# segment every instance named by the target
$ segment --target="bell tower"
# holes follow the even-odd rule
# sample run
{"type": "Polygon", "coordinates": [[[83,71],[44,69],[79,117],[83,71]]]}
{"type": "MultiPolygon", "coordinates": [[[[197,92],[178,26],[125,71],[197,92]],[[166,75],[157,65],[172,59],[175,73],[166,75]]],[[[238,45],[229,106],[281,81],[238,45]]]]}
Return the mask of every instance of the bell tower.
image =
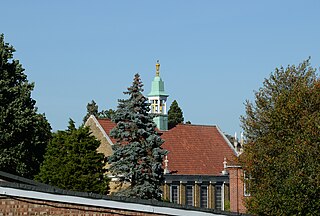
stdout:
{"type": "Polygon", "coordinates": [[[169,95],[165,93],[164,87],[164,83],[160,76],[160,66],[159,59],[156,64],[156,75],[153,81],[152,80],[151,92],[147,95],[148,97],[149,102],[151,105],[151,113],[157,114],[155,115],[157,116],[153,119],[156,124],[158,129],[161,130],[168,130],[168,121],[167,108],[166,101],[167,103],[167,98],[169,95]]]}

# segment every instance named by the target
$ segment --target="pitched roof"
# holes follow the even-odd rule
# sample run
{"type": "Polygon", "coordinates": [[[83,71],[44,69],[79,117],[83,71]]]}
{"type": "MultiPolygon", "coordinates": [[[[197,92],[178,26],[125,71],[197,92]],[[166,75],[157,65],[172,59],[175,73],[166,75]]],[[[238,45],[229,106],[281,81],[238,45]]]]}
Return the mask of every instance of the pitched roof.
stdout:
{"type": "Polygon", "coordinates": [[[109,119],[97,119],[98,122],[103,129],[106,133],[114,145],[115,142],[116,144],[116,139],[115,139],[110,136],[110,131],[117,125],[109,119]]]}
{"type": "MultiPolygon", "coordinates": [[[[230,143],[217,126],[182,124],[180,124],[175,127],[167,131],[160,131],[161,138],[165,141],[162,147],[169,151],[168,156],[168,168],[172,174],[189,175],[219,175],[223,169],[223,164],[224,158],[232,161],[237,154],[231,143],[230,143]]],[[[111,129],[117,124],[107,119],[98,119],[99,124],[107,134],[109,137],[111,129]]],[[[117,140],[110,138],[114,144],[117,140]]]]}
{"type": "Polygon", "coordinates": [[[168,168],[170,172],[178,174],[189,175],[219,175],[223,169],[223,162],[225,157],[228,160],[233,160],[237,154],[231,144],[226,138],[217,126],[196,125],[186,124],[180,124],[168,131],[163,132],[161,136],[165,141],[163,148],[169,151],[168,158],[168,168]]]}

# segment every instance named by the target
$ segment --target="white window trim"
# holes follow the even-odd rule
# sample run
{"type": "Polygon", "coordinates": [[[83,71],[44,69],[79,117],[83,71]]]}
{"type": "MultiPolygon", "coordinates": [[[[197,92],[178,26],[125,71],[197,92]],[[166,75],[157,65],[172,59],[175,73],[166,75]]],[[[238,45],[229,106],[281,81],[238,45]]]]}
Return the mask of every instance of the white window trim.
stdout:
{"type": "Polygon", "coordinates": [[[246,175],[246,173],[244,170],[243,175],[244,175],[243,178],[243,189],[244,187],[243,195],[246,197],[252,196],[251,195],[247,190],[246,184],[247,186],[246,180],[249,180],[251,178],[250,175],[246,175]]]}
{"type": "Polygon", "coordinates": [[[221,186],[221,210],[224,211],[224,197],[225,199],[224,194],[224,188],[225,184],[223,183],[221,186]]]}
{"type": "MultiPolygon", "coordinates": [[[[218,187],[222,188],[221,189],[221,204],[220,202],[221,206],[221,211],[224,211],[224,202],[225,204],[224,199],[225,199],[224,194],[224,189],[225,183],[221,184],[223,185],[215,185],[215,189],[218,187]]],[[[216,200],[216,191],[214,195],[214,196],[216,200]]]]}
{"type": "Polygon", "coordinates": [[[172,197],[172,188],[173,186],[177,187],[177,204],[180,204],[180,189],[179,185],[175,184],[171,184],[170,187],[170,202],[174,203],[173,202],[172,197]]]}

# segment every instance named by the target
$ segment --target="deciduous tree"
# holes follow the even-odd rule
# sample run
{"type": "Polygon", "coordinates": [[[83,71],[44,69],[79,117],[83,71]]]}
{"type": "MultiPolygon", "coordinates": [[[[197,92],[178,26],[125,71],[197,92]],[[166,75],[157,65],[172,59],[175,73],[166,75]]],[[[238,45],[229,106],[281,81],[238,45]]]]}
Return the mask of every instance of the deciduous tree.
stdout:
{"type": "Polygon", "coordinates": [[[118,108],[113,116],[113,120],[117,125],[111,132],[111,136],[117,140],[117,142],[113,147],[114,154],[109,157],[110,170],[114,175],[119,177],[121,183],[126,182],[130,182],[130,187],[118,193],[118,195],[148,199],[156,199],[160,200],[161,196],[161,186],[164,180],[162,164],[163,158],[166,153],[166,151],[161,148],[163,141],[157,133],[155,124],[153,121],[153,116],[149,112],[150,108],[146,97],[142,95],[143,87],[139,74],[136,74],[132,85],[124,94],[129,95],[129,98],[125,100],[119,100],[118,108]]]}
{"type": "Polygon", "coordinates": [[[24,177],[31,178],[39,171],[39,167],[42,161],[46,146],[51,136],[51,127],[43,114],[37,114],[36,101],[31,98],[31,93],[34,87],[34,83],[29,83],[22,67],[18,60],[13,59],[13,54],[15,50],[12,46],[4,42],[4,36],[2,33],[0,36],[0,170],[19,175],[24,177]]]}
{"type": "Polygon", "coordinates": [[[245,170],[251,176],[246,182],[250,184],[249,191],[251,196],[247,203],[249,211],[258,215],[319,215],[320,203],[320,109],[320,81],[315,69],[310,66],[309,59],[298,65],[278,68],[264,81],[263,86],[256,92],[254,103],[246,102],[246,115],[242,117],[243,127],[247,141],[241,161],[245,170]]]}

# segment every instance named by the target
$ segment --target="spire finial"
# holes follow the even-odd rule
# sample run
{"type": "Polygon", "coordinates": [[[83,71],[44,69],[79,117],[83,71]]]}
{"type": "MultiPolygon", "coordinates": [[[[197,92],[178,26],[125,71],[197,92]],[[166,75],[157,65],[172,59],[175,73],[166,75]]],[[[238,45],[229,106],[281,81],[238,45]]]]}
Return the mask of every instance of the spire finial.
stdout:
{"type": "Polygon", "coordinates": [[[159,72],[160,66],[159,60],[157,60],[156,67],[156,76],[159,76],[160,74],[160,70],[159,72]]]}

